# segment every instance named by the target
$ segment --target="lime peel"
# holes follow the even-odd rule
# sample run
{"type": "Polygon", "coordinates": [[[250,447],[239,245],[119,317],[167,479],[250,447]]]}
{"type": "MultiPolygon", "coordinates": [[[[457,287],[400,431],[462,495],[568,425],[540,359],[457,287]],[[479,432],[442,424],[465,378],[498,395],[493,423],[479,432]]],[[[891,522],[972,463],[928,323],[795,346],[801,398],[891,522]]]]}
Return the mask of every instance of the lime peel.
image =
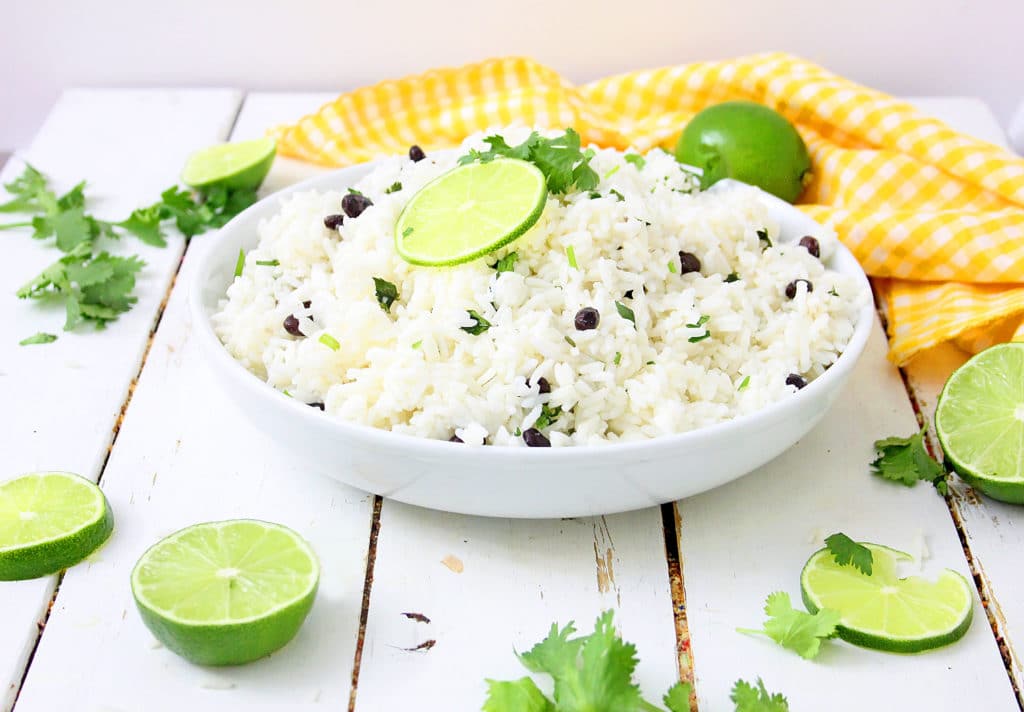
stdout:
{"type": "Polygon", "coordinates": [[[276,142],[271,138],[261,138],[251,140],[213,145],[195,152],[187,160],[182,173],[182,180],[185,184],[198,189],[209,189],[215,187],[223,187],[231,190],[250,189],[257,189],[268,174],[276,154],[276,142]]]}

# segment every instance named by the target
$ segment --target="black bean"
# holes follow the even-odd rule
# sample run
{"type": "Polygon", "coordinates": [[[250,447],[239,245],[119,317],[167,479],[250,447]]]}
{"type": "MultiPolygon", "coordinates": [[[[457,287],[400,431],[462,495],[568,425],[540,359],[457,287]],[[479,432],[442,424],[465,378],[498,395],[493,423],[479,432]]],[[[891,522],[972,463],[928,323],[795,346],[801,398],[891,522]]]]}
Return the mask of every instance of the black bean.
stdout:
{"type": "Polygon", "coordinates": [[[307,309],[311,307],[311,300],[307,300],[302,302],[303,307],[307,309]]]}
{"type": "Polygon", "coordinates": [[[586,307],[579,310],[575,316],[574,323],[576,330],[581,331],[596,329],[600,320],[600,315],[598,309],[591,307],[586,307]]]}
{"type": "Polygon", "coordinates": [[[630,289],[632,290],[628,290],[624,293],[623,297],[627,299],[633,299],[634,297],[634,290],[630,289]]]}
{"type": "Polygon", "coordinates": [[[684,251],[679,251],[680,267],[680,274],[686,274],[700,271],[701,267],[701,263],[698,257],[692,253],[684,251]]]}
{"type": "Polygon", "coordinates": [[[460,437],[456,435],[452,435],[449,439],[448,442],[457,443],[464,443],[464,442],[460,437]]]}
{"type": "Polygon", "coordinates": [[[803,377],[798,374],[790,373],[787,377],[785,381],[786,385],[794,386],[798,389],[802,389],[807,385],[807,381],[803,377]]]}
{"type": "Polygon", "coordinates": [[[522,433],[522,437],[525,443],[528,447],[550,447],[551,444],[548,438],[536,428],[530,428],[522,433]]]}
{"type": "Polygon", "coordinates": [[[307,404],[308,406],[319,409],[319,410],[324,411],[325,409],[325,404],[322,402],[312,402],[307,404]]]}
{"type": "Polygon", "coordinates": [[[415,162],[419,162],[425,158],[425,154],[423,150],[418,145],[414,145],[410,147],[408,155],[411,160],[415,162]]]}
{"type": "MultiPolygon", "coordinates": [[[[547,394],[551,392],[551,388],[550,384],[545,377],[540,377],[537,381],[537,383],[539,394],[547,394]]],[[[530,385],[529,379],[526,385],[530,385]]]]}
{"type": "Polygon", "coordinates": [[[302,337],[305,336],[301,331],[299,327],[300,321],[293,315],[288,315],[283,322],[283,326],[286,332],[294,336],[302,337]]]}
{"type": "Polygon", "coordinates": [[[350,218],[355,218],[362,214],[365,209],[373,205],[372,201],[364,195],[353,193],[347,193],[342,200],[342,208],[346,216],[350,218]]]}
{"type": "Polygon", "coordinates": [[[785,291],[786,296],[790,299],[794,299],[797,293],[798,283],[803,282],[806,286],[806,290],[808,293],[813,292],[813,284],[809,281],[805,279],[798,279],[791,282],[786,286],[785,291]]]}
{"type": "Polygon", "coordinates": [[[332,214],[326,216],[323,220],[325,227],[332,230],[335,230],[343,224],[345,215],[341,214],[332,214]]]}
{"type": "Polygon", "coordinates": [[[804,236],[799,240],[799,245],[805,247],[810,255],[816,258],[820,258],[820,245],[817,239],[812,236],[804,236]]]}

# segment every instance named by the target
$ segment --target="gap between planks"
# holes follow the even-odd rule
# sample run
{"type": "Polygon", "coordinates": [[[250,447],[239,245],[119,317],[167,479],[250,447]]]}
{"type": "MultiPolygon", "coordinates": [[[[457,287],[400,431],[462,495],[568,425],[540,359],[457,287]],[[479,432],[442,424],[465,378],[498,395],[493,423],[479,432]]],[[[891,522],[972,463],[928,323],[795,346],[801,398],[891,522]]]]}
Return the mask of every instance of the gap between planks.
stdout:
{"type": "MultiPolygon", "coordinates": [[[[976,562],[969,545],[959,504],[962,497],[978,497],[968,485],[964,495],[959,494],[955,488],[951,486],[949,496],[944,497],[945,502],[958,537],[976,589],[1002,660],[1019,708],[1024,712],[1024,699],[1013,674],[1013,656],[1009,644],[1002,631],[1001,609],[982,570],[976,562]]],[[[925,429],[925,444],[930,454],[943,464],[949,479],[957,476],[946,466],[941,446],[935,438],[923,410],[911,385],[906,371],[902,366],[898,369],[907,395],[920,428],[925,429]]],[[[888,341],[889,327],[886,313],[879,301],[877,292],[873,289],[876,309],[888,341]]]]}
{"type": "MultiPolygon", "coordinates": [[[[131,381],[111,432],[107,450],[97,476],[96,485],[100,486],[113,449],[116,444],[124,418],[135,391],[136,385],[149,356],[155,336],[161,322],[169,300],[174,289],[185,257],[191,244],[191,239],[186,239],[183,250],[159,305],[141,358],[135,373],[131,381]]],[[[65,572],[60,572],[48,605],[41,621],[37,622],[38,634],[29,654],[11,706],[11,712],[16,709],[19,697],[41,641],[47,623],[57,600],[65,572]]],[[[230,139],[247,98],[243,93],[225,136],[230,139]]],[[[5,164],[10,154],[0,154],[0,170],[5,164]]]]}
{"type": "Polygon", "coordinates": [[[372,589],[376,552],[381,523],[380,521],[383,499],[380,495],[374,495],[374,499],[367,553],[366,565],[359,624],[352,672],[348,712],[355,712],[358,680],[361,664],[372,589]]]}

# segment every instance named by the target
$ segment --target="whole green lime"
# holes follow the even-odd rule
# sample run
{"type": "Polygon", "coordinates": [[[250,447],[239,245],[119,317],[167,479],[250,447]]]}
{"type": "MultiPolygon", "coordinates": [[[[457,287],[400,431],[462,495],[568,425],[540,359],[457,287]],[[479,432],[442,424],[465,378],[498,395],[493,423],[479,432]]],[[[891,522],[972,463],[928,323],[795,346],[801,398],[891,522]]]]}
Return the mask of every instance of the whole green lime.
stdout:
{"type": "Polygon", "coordinates": [[[769,107],[750,101],[731,101],[708,107],[694,116],[684,129],[678,140],[675,151],[677,161],[703,169],[701,188],[707,188],[723,178],[732,178],[758,187],[792,204],[799,197],[810,177],[811,163],[806,145],[797,131],[787,119],[769,107]]]}

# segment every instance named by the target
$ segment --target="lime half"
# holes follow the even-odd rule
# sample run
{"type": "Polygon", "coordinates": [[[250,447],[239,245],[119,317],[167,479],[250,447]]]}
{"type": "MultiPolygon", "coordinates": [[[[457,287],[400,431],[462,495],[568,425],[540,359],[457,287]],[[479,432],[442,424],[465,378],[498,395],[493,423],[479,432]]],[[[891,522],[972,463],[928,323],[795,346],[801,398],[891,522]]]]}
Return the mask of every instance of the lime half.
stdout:
{"type": "Polygon", "coordinates": [[[295,635],[312,607],[319,580],[319,565],[312,549],[297,533],[280,525],[254,520],[235,520],[195,525],[172,534],[148,550],[137,563],[131,575],[132,591],[143,621],[156,638],[168,648],[190,661],[205,665],[235,665],[262,658],[287,644],[295,635]]]}
{"type": "Polygon", "coordinates": [[[963,479],[978,490],[995,499],[1024,505],[1024,342],[1013,342],[994,346],[974,356],[950,376],[938,400],[935,417],[936,430],[945,455],[963,479]]]}
{"type": "Polygon", "coordinates": [[[413,264],[435,266],[460,264],[494,251],[521,236],[538,221],[546,203],[547,191],[545,175],[535,166],[527,161],[515,159],[499,159],[484,163],[472,163],[460,166],[440,176],[426,185],[411,198],[400,215],[395,230],[396,249],[402,258],[413,264]]]}
{"type": "Polygon", "coordinates": [[[82,561],[108,539],[113,529],[113,514],[103,493],[95,484],[77,475],[60,471],[29,474],[0,484],[0,580],[19,580],[36,578],[62,570],[82,561]]]}
{"type": "Polygon", "coordinates": [[[813,613],[823,608],[835,609],[841,616],[837,631],[840,638],[859,646],[899,653],[921,652],[950,644],[962,638],[971,624],[973,607],[973,588],[962,575],[949,569],[943,570],[934,582],[915,576],[897,578],[897,562],[913,560],[908,554],[875,544],[863,543],[873,555],[872,574],[868,576],[852,566],[837,564],[828,548],[819,550],[806,563],[801,575],[802,598],[808,610],[813,613]]]}
{"type": "Polygon", "coordinates": [[[252,140],[214,145],[195,152],[188,159],[182,174],[182,179],[185,184],[198,189],[207,189],[215,187],[222,187],[230,189],[255,189],[260,186],[270,169],[276,153],[276,142],[268,137],[252,140]]]}

